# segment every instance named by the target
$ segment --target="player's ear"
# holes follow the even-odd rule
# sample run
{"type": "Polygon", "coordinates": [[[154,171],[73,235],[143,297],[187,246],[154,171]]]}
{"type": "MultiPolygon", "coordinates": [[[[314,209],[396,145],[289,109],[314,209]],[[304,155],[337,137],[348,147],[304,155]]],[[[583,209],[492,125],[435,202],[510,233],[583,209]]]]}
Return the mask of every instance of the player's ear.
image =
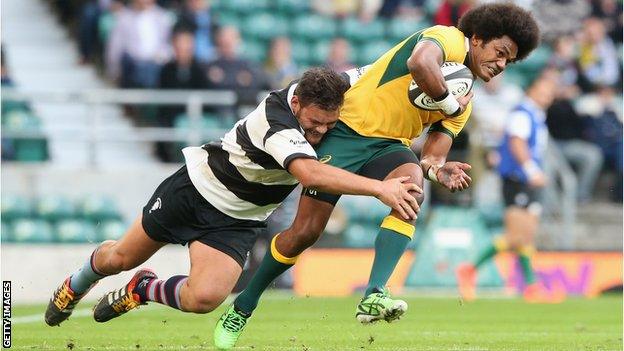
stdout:
{"type": "Polygon", "coordinates": [[[470,39],[470,42],[472,46],[481,46],[483,44],[483,40],[477,37],[474,33],[470,39]]]}
{"type": "Polygon", "coordinates": [[[297,95],[293,95],[290,102],[292,109],[295,114],[297,114],[300,108],[300,103],[297,95]]]}

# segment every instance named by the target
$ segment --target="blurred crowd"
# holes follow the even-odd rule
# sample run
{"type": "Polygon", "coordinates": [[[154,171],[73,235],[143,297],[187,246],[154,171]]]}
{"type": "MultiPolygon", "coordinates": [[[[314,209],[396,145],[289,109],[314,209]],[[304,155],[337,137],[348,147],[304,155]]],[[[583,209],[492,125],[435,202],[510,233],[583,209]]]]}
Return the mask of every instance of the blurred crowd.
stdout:
{"type": "MultiPolygon", "coordinates": [[[[93,64],[100,68],[103,75],[116,85],[123,88],[178,89],[230,89],[236,91],[242,104],[255,105],[259,92],[279,88],[297,77],[310,63],[296,59],[298,49],[289,35],[277,35],[269,39],[266,54],[255,60],[243,54],[245,45],[245,28],[226,21],[219,9],[225,6],[271,6],[268,1],[150,0],[53,0],[61,21],[67,24],[77,40],[82,64],[93,64]]],[[[533,10],[543,31],[542,47],[547,53],[535,74],[546,68],[556,73],[557,85],[556,99],[547,110],[547,123],[551,136],[578,177],[578,201],[583,202],[591,200],[599,174],[607,170],[616,175],[610,189],[613,201],[622,201],[622,2],[617,0],[515,0],[520,5],[533,10]]],[[[312,14],[324,16],[336,23],[354,19],[363,29],[377,20],[397,19],[430,24],[455,25],[462,14],[476,4],[476,0],[389,0],[293,1],[275,1],[298,6],[312,14]]],[[[469,125],[454,147],[456,153],[485,169],[492,168],[496,161],[495,149],[503,132],[505,115],[522,99],[525,86],[505,74],[486,84],[477,84],[474,102],[474,112],[469,125]]],[[[353,59],[354,42],[348,38],[333,36],[329,42],[322,63],[338,71],[347,70],[361,63],[353,59]]],[[[168,107],[159,109],[155,124],[172,127],[174,118],[184,111],[182,107],[168,107]]]]}

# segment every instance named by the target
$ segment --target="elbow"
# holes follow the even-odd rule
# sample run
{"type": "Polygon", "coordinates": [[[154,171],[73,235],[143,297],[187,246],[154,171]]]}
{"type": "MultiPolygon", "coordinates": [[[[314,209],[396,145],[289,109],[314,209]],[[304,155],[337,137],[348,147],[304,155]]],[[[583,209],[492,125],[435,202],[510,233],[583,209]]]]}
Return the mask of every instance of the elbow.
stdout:
{"type": "Polygon", "coordinates": [[[425,59],[420,55],[415,54],[411,56],[410,56],[407,61],[407,67],[413,77],[417,77],[422,75],[422,74],[425,70],[426,64],[425,59]]]}

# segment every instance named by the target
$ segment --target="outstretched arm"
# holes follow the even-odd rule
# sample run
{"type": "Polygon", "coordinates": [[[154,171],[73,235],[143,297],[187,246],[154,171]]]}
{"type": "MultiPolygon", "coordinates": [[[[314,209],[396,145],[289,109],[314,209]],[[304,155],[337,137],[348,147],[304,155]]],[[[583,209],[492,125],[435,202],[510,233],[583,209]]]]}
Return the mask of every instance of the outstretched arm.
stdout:
{"type": "Polygon", "coordinates": [[[449,135],[439,132],[433,132],[428,135],[421,153],[421,166],[423,170],[423,174],[431,181],[436,182],[453,192],[463,190],[469,187],[472,181],[466,172],[472,168],[468,163],[454,162],[447,162],[446,158],[450,150],[452,143],[452,139],[449,135]]]}
{"type": "Polygon", "coordinates": [[[409,182],[409,177],[401,177],[381,181],[357,175],[339,168],[324,164],[316,160],[308,158],[297,158],[290,162],[288,170],[305,188],[311,188],[330,193],[373,196],[397,211],[407,220],[415,219],[419,208],[417,201],[408,191],[414,191],[422,193],[422,189],[413,183],[409,182]]]}

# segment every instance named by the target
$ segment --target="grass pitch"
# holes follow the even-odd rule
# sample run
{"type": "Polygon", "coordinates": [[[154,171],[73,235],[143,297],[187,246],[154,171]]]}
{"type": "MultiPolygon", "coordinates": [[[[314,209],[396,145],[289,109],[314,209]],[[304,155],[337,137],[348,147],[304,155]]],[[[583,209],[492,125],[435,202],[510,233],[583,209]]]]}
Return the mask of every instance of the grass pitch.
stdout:
{"type": "MultiPolygon", "coordinates": [[[[399,322],[389,324],[384,322],[367,326],[359,325],[353,315],[359,298],[304,298],[272,294],[267,296],[250,321],[235,350],[296,350],[300,351],[327,350],[446,350],[450,351],[505,350],[581,350],[585,351],[622,350],[622,295],[608,296],[592,299],[571,299],[560,305],[530,305],[519,299],[485,299],[462,305],[457,299],[408,297],[409,311],[399,322]]],[[[212,341],[213,328],[225,305],[211,314],[199,315],[184,313],[154,304],[147,306],[104,324],[95,323],[87,309],[92,303],[78,304],[77,314],[57,328],[45,326],[42,316],[45,306],[13,306],[13,349],[20,350],[215,350],[212,341]]]]}

